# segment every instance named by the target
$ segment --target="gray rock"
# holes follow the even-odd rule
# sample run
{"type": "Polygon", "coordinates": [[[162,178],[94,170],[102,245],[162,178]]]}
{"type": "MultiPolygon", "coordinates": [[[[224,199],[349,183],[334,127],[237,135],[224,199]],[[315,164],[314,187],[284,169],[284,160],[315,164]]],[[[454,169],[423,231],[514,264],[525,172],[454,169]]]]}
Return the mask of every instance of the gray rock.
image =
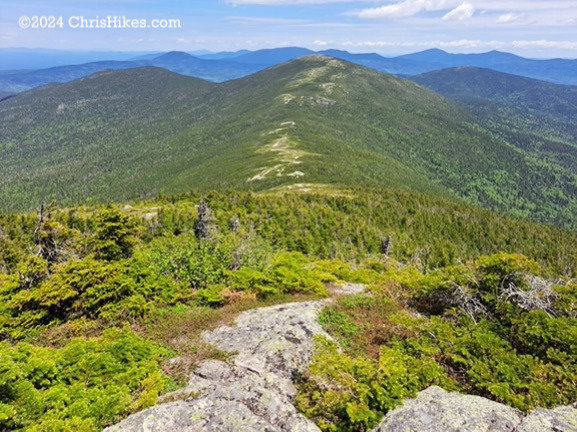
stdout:
{"type": "Polygon", "coordinates": [[[337,286],[331,291],[335,294],[342,295],[354,295],[363,293],[366,289],[366,286],[364,284],[352,283],[347,282],[343,284],[337,286]]]}
{"type": "Polygon", "coordinates": [[[577,432],[577,409],[570,406],[565,406],[547,410],[541,409],[531,412],[522,422],[515,432],[577,432]]]}
{"type": "Polygon", "coordinates": [[[404,405],[388,413],[374,432],[512,432],[520,424],[522,417],[521,412],[506,406],[481,397],[448,392],[438,387],[434,386],[419,393],[416,399],[405,401],[404,405]]]}
{"type": "Polygon", "coordinates": [[[522,412],[493,401],[481,397],[448,392],[438,387],[433,386],[419,393],[416,399],[405,401],[404,405],[397,408],[386,415],[381,423],[373,432],[529,432],[577,432],[577,410],[572,407],[561,407],[550,410],[537,410],[525,416],[522,412]]]}
{"type": "Polygon", "coordinates": [[[105,429],[111,431],[128,431],[159,432],[172,431],[177,432],[192,431],[194,421],[189,415],[189,408],[187,403],[183,401],[177,401],[175,402],[159,405],[154,407],[132,415],[121,423],[112,427],[105,429]]]}
{"type": "MultiPolygon", "coordinates": [[[[221,432],[320,432],[316,425],[297,412],[292,402],[296,392],[293,379],[306,370],[312,356],[314,335],[328,336],[317,322],[317,315],[327,302],[315,301],[281,305],[244,312],[237,319],[234,326],[222,327],[202,335],[205,341],[235,355],[230,363],[214,360],[204,361],[190,377],[187,387],[166,396],[164,400],[179,400],[162,404],[132,415],[120,423],[104,430],[108,432],[185,432],[196,431],[221,432]]],[[[526,416],[514,409],[481,397],[448,392],[438,387],[431,387],[419,393],[416,399],[405,401],[404,405],[388,413],[374,432],[577,432],[577,410],[573,407],[562,407],[550,410],[537,410],[526,416]]],[[[363,286],[347,286],[344,291],[351,294],[363,286]]]]}
{"type": "Polygon", "coordinates": [[[220,432],[282,432],[319,432],[317,426],[298,412],[292,402],[297,390],[292,381],[308,367],[312,354],[314,336],[320,334],[329,337],[317,322],[317,315],[326,302],[315,301],[311,302],[287,304],[247,311],[240,315],[233,326],[222,327],[202,335],[203,339],[224,351],[236,354],[231,364],[214,360],[208,360],[202,363],[191,376],[187,387],[167,396],[186,399],[155,406],[142,412],[132,415],[120,423],[104,430],[108,432],[148,432],[165,431],[174,432],[197,431],[220,432]]]}

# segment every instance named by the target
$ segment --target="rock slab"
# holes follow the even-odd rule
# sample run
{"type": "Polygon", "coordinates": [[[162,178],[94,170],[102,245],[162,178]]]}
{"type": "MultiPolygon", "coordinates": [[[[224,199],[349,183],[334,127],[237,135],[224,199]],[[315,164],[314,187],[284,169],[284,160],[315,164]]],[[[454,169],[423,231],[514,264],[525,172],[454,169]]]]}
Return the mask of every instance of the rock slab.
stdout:
{"type": "Polygon", "coordinates": [[[380,424],[373,432],[529,432],[577,432],[577,410],[573,407],[561,407],[550,410],[536,410],[525,416],[522,412],[501,404],[481,397],[448,392],[438,387],[434,386],[419,393],[416,399],[408,400],[403,405],[388,413],[380,424]]]}
{"type": "Polygon", "coordinates": [[[186,388],[177,392],[176,396],[185,399],[155,406],[139,413],[134,414],[123,421],[104,430],[108,432],[173,432],[196,431],[219,432],[319,432],[318,427],[299,413],[292,402],[297,390],[293,382],[307,367],[312,356],[314,335],[328,336],[317,322],[317,316],[325,303],[321,301],[286,304],[243,312],[236,320],[234,326],[226,326],[203,334],[204,340],[227,352],[237,354],[230,362],[211,360],[203,362],[192,375],[186,388]]]}

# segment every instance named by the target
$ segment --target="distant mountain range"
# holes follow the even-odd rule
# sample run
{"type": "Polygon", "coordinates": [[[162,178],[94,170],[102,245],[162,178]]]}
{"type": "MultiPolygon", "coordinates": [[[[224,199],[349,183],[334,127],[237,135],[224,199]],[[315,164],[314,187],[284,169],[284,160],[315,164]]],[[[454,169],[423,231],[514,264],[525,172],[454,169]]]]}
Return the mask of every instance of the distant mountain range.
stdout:
{"type": "Polygon", "coordinates": [[[0,101],[9,97],[13,95],[14,94],[10,92],[6,92],[0,91],[0,101]]]}
{"type": "Polygon", "coordinates": [[[148,59],[144,56],[128,61],[101,61],[74,65],[60,66],[39,70],[0,74],[0,91],[13,92],[20,92],[51,83],[66,83],[105,70],[123,70],[151,66],[161,67],[180,74],[217,82],[243,77],[262,69],[264,67],[247,64],[235,63],[225,60],[205,60],[183,52],[171,52],[159,55],[154,55],[152,59],[148,59]]]}
{"type": "MultiPolygon", "coordinates": [[[[6,71],[0,73],[0,91],[19,92],[50,83],[62,83],[71,81],[102,70],[118,70],[149,66],[158,66],[174,72],[215,82],[221,82],[246,76],[259,71],[316,52],[303,48],[290,47],[271,49],[191,55],[183,52],[155,53],[132,56],[126,55],[126,59],[119,59],[120,53],[112,53],[108,60],[58,66],[45,69],[6,71]]],[[[577,85],[577,60],[554,59],[550,60],[535,60],[527,59],[511,54],[494,51],[482,54],[450,54],[440,50],[434,49],[413,54],[390,58],[383,57],[377,54],[355,54],[338,50],[324,50],[316,53],[344,60],[382,72],[403,76],[410,76],[447,68],[461,66],[474,66],[566,85],[577,85]]],[[[11,64],[9,55],[1,65],[4,69],[14,69],[23,62],[14,60],[11,64]]],[[[85,59],[78,52],[75,56],[62,58],[85,59]]],[[[0,56],[4,55],[4,50],[0,50],[0,56]]]]}
{"type": "MultiPolygon", "coordinates": [[[[504,117],[479,117],[471,107],[450,101],[418,84],[326,56],[315,55],[300,58],[240,79],[217,84],[151,67],[101,72],[73,82],[46,86],[0,101],[0,210],[33,209],[39,202],[56,199],[61,203],[121,200],[196,189],[248,189],[259,191],[334,189],[353,187],[395,187],[469,202],[507,213],[571,227],[577,226],[577,175],[573,166],[559,162],[565,150],[573,158],[575,146],[568,138],[558,139],[559,151],[544,159],[535,148],[520,145],[527,116],[517,110],[511,126],[504,117]]],[[[169,63],[183,58],[182,54],[172,53],[160,60],[169,63]]],[[[550,114],[563,122],[562,115],[550,114]]]]}

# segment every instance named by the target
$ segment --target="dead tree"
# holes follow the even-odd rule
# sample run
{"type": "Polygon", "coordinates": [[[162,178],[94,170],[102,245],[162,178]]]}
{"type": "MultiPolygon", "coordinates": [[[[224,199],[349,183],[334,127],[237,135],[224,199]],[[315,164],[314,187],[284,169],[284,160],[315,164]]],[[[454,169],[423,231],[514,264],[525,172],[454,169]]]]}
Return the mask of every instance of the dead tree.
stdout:
{"type": "Polygon", "coordinates": [[[525,284],[516,284],[512,282],[502,288],[500,292],[500,298],[517,306],[523,310],[528,311],[537,310],[541,310],[550,316],[557,316],[557,312],[555,309],[555,305],[558,295],[554,289],[552,283],[533,275],[520,274],[520,278],[524,280],[525,284]]]}
{"type": "Polygon", "coordinates": [[[392,239],[390,235],[387,235],[387,236],[381,239],[380,248],[380,253],[386,258],[388,257],[392,246],[392,239]]]}
{"type": "Polygon", "coordinates": [[[194,233],[198,240],[208,240],[211,236],[216,227],[213,223],[216,220],[210,208],[207,203],[203,199],[197,208],[198,214],[198,218],[194,225],[194,233]]]}
{"type": "Polygon", "coordinates": [[[36,255],[51,263],[58,261],[58,246],[56,238],[56,234],[54,225],[49,218],[53,205],[53,202],[46,207],[43,202],[38,209],[38,220],[34,231],[33,240],[36,247],[36,255]]]}

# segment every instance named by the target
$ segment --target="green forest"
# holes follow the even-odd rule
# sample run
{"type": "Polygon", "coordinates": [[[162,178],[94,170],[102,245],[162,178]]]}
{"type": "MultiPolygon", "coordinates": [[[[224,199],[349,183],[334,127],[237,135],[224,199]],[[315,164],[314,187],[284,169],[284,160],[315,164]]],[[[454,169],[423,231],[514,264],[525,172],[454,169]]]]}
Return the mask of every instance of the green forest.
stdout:
{"type": "Polygon", "coordinates": [[[299,382],[298,407],[326,431],[367,431],[387,411],[431,384],[491,398],[523,410],[565,404],[576,399],[577,348],[577,233],[503,215],[455,201],[412,192],[385,188],[377,190],[346,189],[321,193],[257,193],[240,191],[189,193],[121,204],[63,207],[47,202],[34,212],[0,214],[0,430],[31,431],[97,431],[153,404],[185,383],[188,372],[202,359],[227,357],[199,340],[200,332],[231,320],[240,311],[264,305],[327,296],[329,286],[345,281],[366,283],[368,294],[341,298],[321,314],[321,322],[343,349],[319,338],[310,371],[299,382]],[[169,360],[176,356],[188,359],[185,367],[173,368],[169,360]],[[174,336],[183,333],[190,335],[186,342],[174,336]],[[330,391],[323,387],[328,379],[332,383],[330,391]]]}
{"type": "MultiPolygon", "coordinates": [[[[473,103],[460,105],[412,82],[325,56],[307,56],[237,80],[216,84],[154,68],[106,71],[70,83],[41,87],[0,102],[0,169],[4,176],[0,192],[0,211],[32,211],[40,201],[56,199],[62,205],[143,199],[195,189],[202,191],[235,189],[261,191],[309,186],[334,190],[383,187],[403,189],[456,199],[514,216],[573,229],[577,223],[577,189],[574,110],[576,93],[554,84],[529,85],[526,78],[508,76],[508,82],[491,87],[499,97],[489,102],[475,98],[477,87],[441,77],[428,84],[454,81],[456,90],[466,88],[473,103]],[[507,95],[503,89],[528,88],[523,94],[507,95]]],[[[462,82],[501,82],[477,73],[462,82]]]]}

